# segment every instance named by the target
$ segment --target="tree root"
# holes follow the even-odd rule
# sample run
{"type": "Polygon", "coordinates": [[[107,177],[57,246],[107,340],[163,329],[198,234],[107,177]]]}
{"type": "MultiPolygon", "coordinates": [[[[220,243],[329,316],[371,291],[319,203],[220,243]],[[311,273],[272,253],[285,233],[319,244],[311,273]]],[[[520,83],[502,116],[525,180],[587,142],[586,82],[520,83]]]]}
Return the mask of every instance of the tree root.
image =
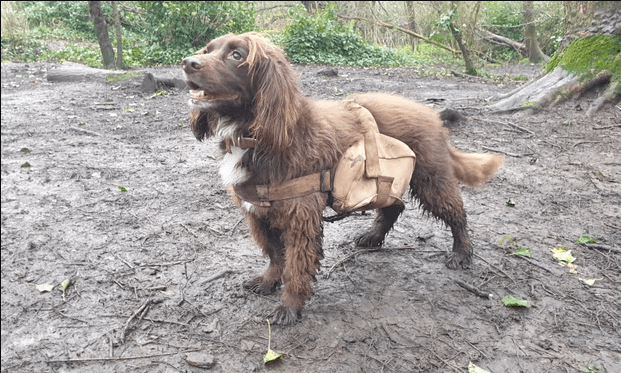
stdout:
{"type": "Polygon", "coordinates": [[[602,107],[605,102],[612,102],[617,101],[621,98],[621,94],[618,89],[619,83],[620,82],[616,81],[609,85],[609,86],[604,93],[597,98],[591,105],[587,111],[586,114],[588,118],[592,118],[595,112],[596,112],[602,107]]]}
{"type": "Polygon", "coordinates": [[[587,111],[586,115],[590,118],[607,102],[613,102],[619,99],[621,95],[617,80],[611,83],[612,75],[609,71],[602,71],[592,78],[585,80],[580,77],[566,71],[559,67],[552,72],[517,89],[506,94],[497,96],[498,102],[488,107],[494,113],[508,113],[517,111],[528,110],[532,112],[539,110],[546,106],[554,106],[569,99],[580,99],[586,93],[599,86],[610,84],[608,88],[593,103],[587,111]]]}

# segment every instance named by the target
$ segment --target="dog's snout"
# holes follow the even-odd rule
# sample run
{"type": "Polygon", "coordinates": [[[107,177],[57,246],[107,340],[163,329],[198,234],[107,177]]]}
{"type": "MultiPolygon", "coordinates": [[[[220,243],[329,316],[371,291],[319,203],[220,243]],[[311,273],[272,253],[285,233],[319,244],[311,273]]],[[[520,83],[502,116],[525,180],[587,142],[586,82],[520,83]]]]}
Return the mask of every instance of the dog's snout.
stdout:
{"type": "Polygon", "coordinates": [[[197,71],[201,69],[201,64],[199,60],[197,58],[193,57],[188,57],[184,59],[183,58],[182,64],[183,70],[187,73],[189,74],[197,71]]]}

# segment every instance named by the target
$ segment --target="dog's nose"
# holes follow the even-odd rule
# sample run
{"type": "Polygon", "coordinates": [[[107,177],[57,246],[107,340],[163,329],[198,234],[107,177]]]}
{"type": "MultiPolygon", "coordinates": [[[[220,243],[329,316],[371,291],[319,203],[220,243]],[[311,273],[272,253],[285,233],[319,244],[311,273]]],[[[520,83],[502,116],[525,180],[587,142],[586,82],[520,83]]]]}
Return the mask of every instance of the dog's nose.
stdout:
{"type": "Polygon", "coordinates": [[[188,57],[182,60],[182,67],[185,72],[189,74],[193,73],[201,69],[201,64],[199,60],[197,58],[193,57],[188,57]]]}

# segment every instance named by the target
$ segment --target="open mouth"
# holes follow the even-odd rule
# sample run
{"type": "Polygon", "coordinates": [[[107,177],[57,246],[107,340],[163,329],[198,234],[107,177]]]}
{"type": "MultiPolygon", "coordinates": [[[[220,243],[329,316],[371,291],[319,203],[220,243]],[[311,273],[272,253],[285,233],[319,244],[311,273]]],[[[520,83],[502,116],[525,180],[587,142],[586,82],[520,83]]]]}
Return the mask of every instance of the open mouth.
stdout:
{"type": "Polygon", "coordinates": [[[193,89],[190,92],[190,98],[193,104],[199,105],[205,103],[212,103],[222,101],[233,101],[238,99],[240,95],[232,94],[211,94],[203,90],[193,89]]]}

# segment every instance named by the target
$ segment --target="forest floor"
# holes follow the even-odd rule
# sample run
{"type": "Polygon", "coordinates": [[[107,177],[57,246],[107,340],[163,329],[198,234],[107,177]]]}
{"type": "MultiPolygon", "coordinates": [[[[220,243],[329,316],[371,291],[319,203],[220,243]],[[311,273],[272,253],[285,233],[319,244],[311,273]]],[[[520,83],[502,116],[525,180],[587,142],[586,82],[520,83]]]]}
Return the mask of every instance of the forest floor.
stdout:
{"type": "MultiPolygon", "coordinates": [[[[238,210],[231,203],[217,175],[216,145],[195,140],[189,127],[188,93],[179,89],[143,97],[137,80],[114,82],[48,83],[45,74],[57,64],[2,64],[1,123],[1,269],[1,372],[282,372],[467,372],[470,362],[491,372],[621,372],[621,253],[621,196],[621,107],[608,105],[590,121],[583,115],[591,99],[568,102],[532,115],[521,113],[497,115],[484,111],[488,98],[521,85],[516,80],[421,76],[416,69],[338,69],[339,77],[326,78],[316,74],[323,66],[297,66],[302,92],[318,98],[339,100],[354,92],[389,91],[442,108],[459,109],[469,120],[451,128],[451,144],[466,152],[504,152],[507,162],[488,184],[478,189],[461,188],[476,256],[470,270],[448,270],[443,263],[452,242],[450,230],[422,213],[412,201],[379,251],[360,251],[351,243],[354,235],[372,224],[373,213],[326,224],[322,268],[300,322],[289,327],[271,326],[271,342],[265,317],[279,303],[279,294],[265,297],[242,290],[242,281],[263,271],[267,262],[252,240],[238,210]],[[573,266],[561,266],[551,251],[561,245],[572,252],[573,266]],[[530,301],[530,307],[506,307],[500,300],[507,295],[530,301]],[[287,356],[267,366],[262,361],[268,347],[287,356]],[[467,283],[492,296],[481,298],[457,283],[467,283]],[[598,241],[591,248],[576,242],[584,234],[598,241]],[[531,258],[512,255],[520,247],[530,249],[531,258]],[[582,280],[597,279],[592,286],[582,280]]],[[[493,71],[532,77],[537,69],[525,66],[493,71]]],[[[147,69],[157,76],[182,77],[179,67],[147,69]]]]}

